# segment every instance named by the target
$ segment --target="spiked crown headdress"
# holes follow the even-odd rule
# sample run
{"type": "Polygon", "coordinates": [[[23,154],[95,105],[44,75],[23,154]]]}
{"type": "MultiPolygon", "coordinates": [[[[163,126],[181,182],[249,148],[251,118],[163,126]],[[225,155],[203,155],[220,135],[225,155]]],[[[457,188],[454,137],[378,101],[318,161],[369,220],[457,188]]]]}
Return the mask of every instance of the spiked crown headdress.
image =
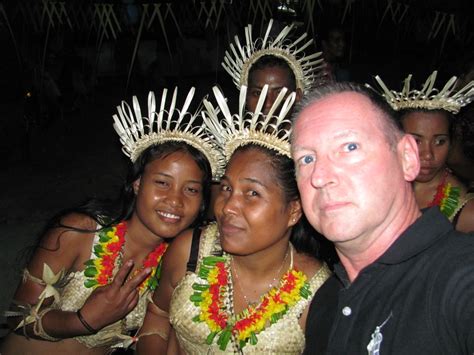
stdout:
{"type": "Polygon", "coordinates": [[[254,41],[252,37],[252,25],[245,26],[245,45],[241,44],[238,36],[235,36],[235,45],[230,43],[230,50],[226,51],[222,65],[232,78],[235,85],[239,88],[244,85],[248,87],[248,79],[250,68],[263,56],[269,55],[281,58],[285,60],[293,71],[296,81],[296,87],[304,93],[308,91],[322,79],[324,64],[321,51],[309,55],[305,55],[304,50],[314,41],[311,39],[305,43],[303,43],[308,34],[304,33],[297,40],[291,40],[288,38],[295,25],[285,26],[279,34],[273,40],[269,36],[274,20],[270,20],[263,38],[258,38],[254,41]]]}
{"type": "MultiPolygon", "coordinates": [[[[408,75],[404,82],[403,90],[399,92],[393,90],[389,90],[385,84],[379,76],[374,76],[382,91],[378,93],[381,94],[394,110],[398,111],[405,109],[423,109],[432,110],[441,109],[457,114],[461,108],[474,100],[474,81],[472,81],[462,88],[457,91],[456,84],[457,80],[456,76],[451,77],[441,90],[434,88],[437,75],[437,71],[434,71],[428,78],[420,90],[411,89],[410,86],[412,75],[408,75]]],[[[371,86],[366,84],[367,87],[371,88],[371,86]]]]}
{"type": "Polygon", "coordinates": [[[136,96],[133,96],[133,109],[124,101],[117,107],[118,113],[113,115],[114,122],[113,126],[119,136],[123,146],[122,151],[134,162],[148,147],[170,141],[184,142],[202,152],[209,162],[212,170],[213,179],[217,179],[222,175],[225,163],[223,156],[212,137],[200,122],[196,122],[196,118],[200,116],[201,107],[197,109],[195,113],[189,113],[188,110],[194,96],[195,88],[191,88],[181,109],[176,107],[178,89],[175,87],[171,100],[167,105],[167,99],[168,89],[163,89],[160,105],[157,110],[154,92],[150,92],[148,96],[148,116],[143,116],[136,96]]]}
{"type": "Polygon", "coordinates": [[[261,112],[268,90],[268,85],[265,85],[260,95],[254,112],[245,112],[245,105],[247,86],[242,86],[240,92],[238,113],[231,114],[225,98],[218,87],[213,87],[213,91],[218,107],[214,107],[207,99],[202,100],[205,108],[202,112],[205,124],[224,153],[227,162],[237,148],[250,144],[256,144],[275,151],[280,154],[287,156],[291,159],[291,153],[289,140],[291,132],[291,121],[288,114],[295,100],[296,94],[293,92],[285,98],[287,90],[286,87],[281,91],[266,116],[261,112]],[[280,106],[279,112],[275,114],[280,106]]]}

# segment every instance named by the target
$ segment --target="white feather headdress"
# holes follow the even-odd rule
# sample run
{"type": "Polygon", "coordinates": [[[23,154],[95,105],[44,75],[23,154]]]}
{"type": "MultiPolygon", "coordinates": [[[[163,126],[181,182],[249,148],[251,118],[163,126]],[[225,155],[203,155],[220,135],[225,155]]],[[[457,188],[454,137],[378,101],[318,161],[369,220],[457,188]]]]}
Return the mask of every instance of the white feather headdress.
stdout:
{"type": "Polygon", "coordinates": [[[148,96],[148,116],[143,116],[136,96],[133,96],[133,109],[124,101],[117,107],[118,113],[113,115],[114,122],[113,126],[119,136],[123,146],[122,151],[134,162],[148,147],[170,141],[184,142],[202,152],[209,162],[212,170],[212,175],[216,179],[222,175],[225,165],[225,161],[223,156],[209,132],[200,122],[196,122],[196,118],[200,117],[201,106],[195,113],[189,113],[188,110],[194,96],[195,88],[191,88],[181,109],[176,107],[178,89],[175,88],[170,102],[167,103],[168,90],[164,88],[160,105],[157,110],[154,92],[150,92],[148,96]]]}
{"type": "MultiPolygon", "coordinates": [[[[381,94],[394,110],[398,111],[405,109],[423,109],[432,110],[441,109],[457,114],[461,108],[474,100],[474,81],[470,82],[462,88],[457,91],[456,84],[457,80],[456,76],[451,77],[441,90],[434,88],[437,75],[437,71],[434,71],[428,78],[420,90],[411,89],[410,84],[412,76],[411,73],[404,81],[404,85],[402,91],[398,92],[393,90],[389,90],[385,84],[379,76],[374,76],[382,91],[378,93],[381,94]]],[[[371,86],[366,84],[367,87],[371,88],[371,86]]]]}
{"type": "Polygon", "coordinates": [[[304,51],[313,42],[313,38],[304,43],[307,33],[302,34],[298,39],[294,40],[288,38],[295,25],[285,26],[274,40],[269,37],[274,20],[270,20],[263,38],[258,38],[254,41],[252,37],[252,25],[245,26],[245,45],[241,44],[238,36],[235,36],[235,45],[230,43],[230,50],[226,50],[222,66],[231,76],[235,85],[239,88],[244,85],[248,87],[248,74],[253,64],[263,56],[269,55],[281,58],[285,60],[293,71],[296,79],[296,87],[302,90],[303,94],[307,92],[323,78],[323,69],[325,65],[322,56],[322,52],[317,52],[306,56],[304,51]]]}
{"type": "Polygon", "coordinates": [[[297,95],[293,92],[285,98],[287,91],[286,87],[281,91],[266,116],[261,112],[268,90],[268,85],[265,85],[261,93],[254,112],[245,112],[245,105],[247,86],[241,86],[239,101],[239,111],[235,114],[231,114],[225,98],[221,91],[217,86],[213,87],[213,91],[218,107],[214,107],[207,99],[202,100],[205,108],[202,112],[205,124],[224,153],[227,162],[237,148],[250,144],[256,144],[278,152],[291,158],[290,142],[289,142],[291,131],[291,121],[288,114],[291,109],[297,95]],[[280,106],[279,112],[275,114],[280,106]]]}

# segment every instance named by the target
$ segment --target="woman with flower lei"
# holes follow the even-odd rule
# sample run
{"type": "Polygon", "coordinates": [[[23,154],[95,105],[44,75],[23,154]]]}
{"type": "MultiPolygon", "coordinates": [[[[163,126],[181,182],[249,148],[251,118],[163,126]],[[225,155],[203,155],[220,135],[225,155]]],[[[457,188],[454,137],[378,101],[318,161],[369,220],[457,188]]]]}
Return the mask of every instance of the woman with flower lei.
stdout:
{"type": "Polygon", "coordinates": [[[401,119],[404,130],[415,137],[418,144],[421,167],[420,172],[414,183],[415,197],[420,208],[439,206],[440,210],[450,219],[457,230],[465,232],[474,231],[474,194],[468,194],[466,186],[454,175],[447,165],[447,160],[451,143],[452,131],[451,127],[453,118],[450,118],[449,112],[440,110],[411,110],[403,113],[401,119]]]}
{"type": "MultiPolygon", "coordinates": [[[[464,232],[474,231],[474,193],[468,193],[467,187],[461,181],[448,167],[447,163],[456,122],[456,113],[474,98],[474,81],[470,82],[463,88],[455,86],[456,82],[456,77],[451,78],[442,90],[433,89],[437,74],[435,70],[427,80],[422,89],[409,91],[410,75],[405,81],[405,86],[402,92],[384,91],[383,96],[392,107],[399,112],[400,122],[405,132],[414,136],[418,146],[420,161],[420,171],[414,183],[414,189],[417,202],[420,208],[439,206],[440,210],[453,224],[456,230],[464,232]],[[459,88],[459,94],[455,92],[459,88]]],[[[379,77],[379,83],[383,83],[379,77]]]]}
{"type": "MultiPolygon", "coordinates": [[[[282,353],[301,354],[305,343],[304,334],[305,322],[309,304],[314,294],[330,275],[328,267],[313,256],[318,255],[318,246],[312,231],[305,224],[295,178],[294,165],[287,150],[284,154],[260,144],[256,141],[249,140],[233,149],[214,204],[215,222],[204,228],[185,232],[176,238],[164,259],[162,280],[153,297],[154,303],[168,313],[172,328],[167,344],[157,337],[143,338],[137,345],[137,354],[160,353],[180,354],[225,353],[282,353]]],[[[170,324],[154,312],[147,312],[141,332],[157,329],[167,333],[170,324]]]]}
{"type": "MultiPolygon", "coordinates": [[[[205,215],[210,193],[209,188],[212,176],[216,166],[210,163],[207,138],[200,148],[176,138],[179,127],[170,132],[168,125],[166,130],[157,129],[162,135],[142,134],[142,140],[131,142],[130,147],[140,147],[138,151],[132,149],[132,164],[122,193],[112,209],[106,209],[96,201],[92,201],[78,209],[68,211],[52,221],[40,241],[25,271],[23,282],[19,286],[14,297],[14,306],[8,314],[12,329],[3,342],[0,352],[6,354],[65,354],[106,354],[118,347],[126,348],[137,340],[136,333],[142,323],[149,297],[158,284],[161,272],[161,261],[171,239],[190,226],[198,225],[205,215]],[[167,135],[173,139],[163,140],[167,135]]],[[[142,123],[137,101],[133,103],[136,117],[129,117],[127,122],[137,121],[142,123]]],[[[154,96],[150,93],[148,119],[154,115],[154,96]]],[[[200,138],[189,132],[188,139],[200,138]]],[[[129,143],[125,137],[121,134],[122,142],[129,143]]],[[[168,111],[169,117],[164,122],[172,117],[173,111],[168,111]]],[[[118,112],[124,115],[125,109],[118,112]]]]}

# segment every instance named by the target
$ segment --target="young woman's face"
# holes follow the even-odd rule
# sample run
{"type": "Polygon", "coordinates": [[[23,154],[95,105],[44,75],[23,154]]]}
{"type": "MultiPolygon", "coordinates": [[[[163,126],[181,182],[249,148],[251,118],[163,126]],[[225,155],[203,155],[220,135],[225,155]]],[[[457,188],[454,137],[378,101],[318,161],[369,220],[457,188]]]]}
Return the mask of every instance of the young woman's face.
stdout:
{"type": "Polygon", "coordinates": [[[411,134],[415,139],[418,145],[421,166],[419,174],[416,179],[417,182],[429,182],[439,174],[443,173],[445,168],[450,146],[449,129],[449,124],[447,116],[440,112],[411,112],[404,116],[402,122],[405,132],[411,134]]]}
{"type": "Polygon", "coordinates": [[[295,224],[295,211],[299,206],[299,202],[286,202],[281,188],[275,179],[270,156],[260,150],[251,149],[235,152],[227,166],[226,172],[221,181],[221,188],[214,205],[214,211],[218,224],[223,249],[230,253],[238,255],[246,255],[253,254],[266,249],[290,235],[290,226],[295,224]]]}
{"type": "Polygon", "coordinates": [[[172,238],[188,227],[198,216],[203,200],[203,184],[204,174],[190,154],[178,151],[161,158],[153,160],[146,165],[143,175],[134,183],[134,189],[137,197],[134,215],[152,233],[163,238],[172,238]]]}

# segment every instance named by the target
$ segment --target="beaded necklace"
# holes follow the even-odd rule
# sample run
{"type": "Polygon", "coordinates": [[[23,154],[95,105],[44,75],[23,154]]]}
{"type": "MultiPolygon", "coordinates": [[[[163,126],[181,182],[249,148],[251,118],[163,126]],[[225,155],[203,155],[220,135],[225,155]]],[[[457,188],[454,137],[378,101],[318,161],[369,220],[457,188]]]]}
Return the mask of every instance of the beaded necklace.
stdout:
{"type": "Polygon", "coordinates": [[[432,201],[427,207],[439,206],[440,210],[446,217],[451,218],[457,207],[459,203],[460,193],[460,187],[453,187],[451,183],[447,182],[447,178],[449,174],[449,170],[446,170],[445,174],[439,185],[438,185],[436,193],[432,201]]]}
{"type": "MultiPolygon", "coordinates": [[[[94,247],[93,253],[96,257],[85,262],[86,267],[84,271],[86,278],[84,284],[86,288],[93,288],[109,284],[112,280],[114,271],[117,265],[121,265],[122,252],[125,241],[125,236],[127,229],[127,223],[124,221],[116,225],[102,229],[99,233],[99,241],[94,247]]],[[[161,271],[161,260],[168,246],[164,241],[152,251],[147,256],[143,262],[142,267],[136,270],[133,275],[139,272],[145,268],[150,267],[152,270],[148,277],[143,281],[139,287],[140,292],[147,289],[154,290],[158,284],[161,271]]]]}
{"type": "Polygon", "coordinates": [[[233,301],[232,282],[230,270],[230,257],[226,253],[222,256],[208,256],[203,258],[199,268],[198,275],[204,283],[197,282],[192,285],[194,292],[189,299],[200,309],[200,314],[192,319],[196,322],[205,322],[209,328],[210,332],[206,340],[207,344],[211,345],[216,337],[220,349],[224,351],[231,339],[236,340],[241,349],[249,343],[254,346],[258,341],[258,334],[282,318],[292,306],[296,305],[302,298],[307,298],[311,296],[310,287],[305,274],[295,269],[291,263],[289,270],[282,276],[278,285],[271,288],[268,292],[261,296],[260,301],[257,305],[250,305],[237,315],[233,315],[233,301]]]}

